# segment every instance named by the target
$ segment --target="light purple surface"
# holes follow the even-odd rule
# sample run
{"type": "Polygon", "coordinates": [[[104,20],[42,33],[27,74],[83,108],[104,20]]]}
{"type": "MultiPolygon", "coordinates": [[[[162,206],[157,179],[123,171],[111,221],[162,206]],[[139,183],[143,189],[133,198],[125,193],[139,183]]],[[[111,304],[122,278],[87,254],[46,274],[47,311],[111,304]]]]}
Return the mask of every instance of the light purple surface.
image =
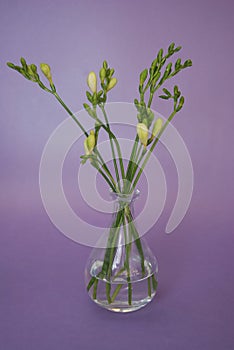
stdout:
{"type": "MultiPolygon", "coordinates": [[[[0,2],[1,19],[0,23],[1,49],[0,59],[1,93],[1,203],[0,284],[0,348],[4,350],[130,349],[230,350],[234,348],[234,330],[233,275],[234,267],[233,172],[234,168],[233,143],[234,118],[233,113],[233,69],[234,55],[233,42],[234,20],[234,6],[232,1],[129,1],[57,1],[49,3],[45,1],[17,1],[0,2]],[[111,101],[132,101],[137,94],[138,72],[149,65],[159,47],[166,47],[172,40],[183,46],[182,58],[192,57],[194,67],[183,74],[176,80],[186,96],[186,105],[174,123],[183,137],[190,151],[195,171],[195,185],[193,198],[189,211],[181,224],[172,235],[166,236],[163,232],[175,198],[176,188],[176,172],[168,155],[161,152],[160,157],[167,175],[170,192],[165,210],[158,224],[146,236],[160,263],[160,279],[158,297],[146,308],[136,313],[125,315],[112,314],[97,307],[88,300],[83,280],[83,271],[90,249],[74,243],[60,234],[50,222],[42,206],[38,184],[38,169],[43,146],[53,130],[66,116],[59,105],[35,86],[4,66],[6,61],[17,62],[21,55],[38,64],[41,60],[50,63],[61,94],[75,112],[83,106],[86,76],[89,70],[97,70],[102,60],[106,58],[115,69],[120,83],[111,95],[111,101]]],[[[168,111],[165,103],[152,106],[164,114],[168,111]]],[[[81,203],[78,209],[89,215],[89,209],[81,203]]]]}

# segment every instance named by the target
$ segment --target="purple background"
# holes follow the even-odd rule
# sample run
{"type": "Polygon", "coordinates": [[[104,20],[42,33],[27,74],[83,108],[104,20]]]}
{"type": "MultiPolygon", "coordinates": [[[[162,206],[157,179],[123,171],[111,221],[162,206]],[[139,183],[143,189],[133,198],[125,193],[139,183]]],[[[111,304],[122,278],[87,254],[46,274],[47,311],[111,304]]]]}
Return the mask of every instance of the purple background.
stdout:
{"type": "MultiPolygon", "coordinates": [[[[233,1],[187,1],[183,0],[147,1],[37,1],[13,0],[0,2],[1,19],[0,23],[1,49],[0,59],[1,93],[1,203],[0,284],[0,348],[6,350],[124,349],[156,348],[161,350],[174,349],[228,350],[234,347],[233,263],[234,229],[233,210],[233,160],[233,73],[234,51],[233,47],[234,9],[233,1]],[[119,81],[118,87],[112,92],[110,100],[131,102],[137,94],[138,72],[150,64],[160,46],[165,47],[172,41],[183,46],[182,58],[192,57],[194,67],[176,79],[186,97],[186,105],[174,123],[183,137],[189,149],[193,162],[195,174],[195,185],[193,198],[189,211],[181,224],[172,235],[167,236],[163,232],[175,199],[176,187],[176,173],[172,162],[165,151],[160,157],[168,178],[169,192],[165,210],[158,223],[147,236],[148,240],[160,263],[160,280],[158,297],[142,311],[126,315],[113,314],[99,308],[90,302],[86,293],[83,280],[83,271],[90,249],[74,243],[58,232],[45,213],[40,198],[38,182],[38,168],[44,144],[53,130],[66,116],[61,107],[34,85],[8,69],[5,65],[6,61],[17,62],[22,55],[30,61],[37,63],[44,61],[51,64],[57,85],[61,94],[75,112],[83,106],[87,72],[92,69],[97,71],[103,59],[107,59],[115,68],[119,81]]],[[[163,113],[168,111],[165,104],[154,102],[153,107],[163,113]]],[[[81,207],[89,214],[89,210],[82,202],[81,207]]]]}

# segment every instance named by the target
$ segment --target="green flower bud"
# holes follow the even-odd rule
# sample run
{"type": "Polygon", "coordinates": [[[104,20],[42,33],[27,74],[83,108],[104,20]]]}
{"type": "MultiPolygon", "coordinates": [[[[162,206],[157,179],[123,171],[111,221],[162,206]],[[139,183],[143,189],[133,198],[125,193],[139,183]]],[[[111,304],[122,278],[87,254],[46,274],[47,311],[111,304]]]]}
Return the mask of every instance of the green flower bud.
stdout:
{"type": "Polygon", "coordinates": [[[184,104],[184,98],[182,95],[181,98],[180,98],[178,107],[176,109],[177,112],[181,110],[184,104]]]}
{"type": "Polygon", "coordinates": [[[27,67],[30,67],[33,72],[36,73],[37,73],[37,66],[34,64],[32,64],[27,67]]]}
{"type": "Polygon", "coordinates": [[[178,58],[175,64],[175,69],[178,70],[181,66],[181,58],[178,58]]]}
{"type": "Polygon", "coordinates": [[[105,59],[103,62],[103,68],[106,70],[108,67],[107,61],[105,59]]]}
{"type": "Polygon", "coordinates": [[[7,62],[7,66],[10,68],[15,69],[15,65],[13,63],[9,62],[7,62]]]}
{"type": "Polygon", "coordinates": [[[39,77],[37,73],[37,67],[33,64],[29,65],[27,67],[27,72],[30,77],[32,81],[37,81],[39,77]]]}
{"type": "Polygon", "coordinates": [[[115,71],[113,68],[112,68],[109,73],[109,76],[112,77],[115,71]]]}
{"type": "Polygon", "coordinates": [[[90,155],[92,152],[95,146],[95,133],[93,129],[92,131],[91,129],[90,134],[85,140],[84,143],[85,153],[86,155],[90,155]]]}
{"type": "Polygon", "coordinates": [[[117,83],[117,79],[115,78],[111,78],[111,79],[107,87],[107,91],[111,90],[117,83]]]}
{"type": "Polygon", "coordinates": [[[88,104],[84,103],[83,106],[89,115],[93,118],[95,118],[95,112],[94,111],[88,104]]]}
{"type": "Polygon", "coordinates": [[[149,133],[147,126],[143,123],[138,123],[137,126],[137,133],[139,137],[140,141],[144,146],[145,147],[147,146],[148,136],[148,131],[149,133]]]}
{"type": "Polygon", "coordinates": [[[93,97],[89,91],[86,91],[86,95],[88,100],[89,100],[89,102],[93,103],[93,97]]]}
{"type": "Polygon", "coordinates": [[[147,112],[148,116],[148,121],[147,119],[148,123],[148,127],[150,127],[154,119],[154,113],[150,110],[147,112]]]}
{"type": "Polygon", "coordinates": [[[152,62],[151,67],[152,72],[153,74],[156,67],[158,62],[157,58],[152,62]]]}
{"type": "Polygon", "coordinates": [[[192,61],[189,59],[185,61],[184,64],[185,69],[187,67],[191,67],[192,65],[192,61]]]}
{"type": "Polygon", "coordinates": [[[153,126],[152,133],[152,137],[154,138],[160,131],[162,127],[163,123],[163,122],[161,118],[158,118],[155,122],[153,126]]]}
{"type": "Polygon", "coordinates": [[[161,48],[158,53],[157,58],[158,62],[161,62],[163,55],[163,49],[161,48]]]}
{"type": "Polygon", "coordinates": [[[25,71],[27,70],[27,66],[26,61],[22,56],[20,60],[22,65],[22,66],[25,71]]]}
{"type": "Polygon", "coordinates": [[[168,53],[172,53],[174,50],[175,43],[173,41],[168,48],[168,53]]]}
{"type": "Polygon", "coordinates": [[[182,46],[179,46],[173,51],[177,52],[181,50],[182,46]]]}
{"type": "Polygon", "coordinates": [[[48,80],[51,85],[53,84],[52,80],[51,69],[49,65],[44,63],[41,63],[40,66],[42,72],[48,80]]]}
{"type": "Polygon", "coordinates": [[[103,83],[106,76],[106,70],[103,68],[101,68],[99,74],[100,79],[102,83],[103,83]]]}
{"type": "Polygon", "coordinates": [[[166,67],[165,73],[164,74],[164,78],[167,78],[171,72],[172,64],[173,63],[169,63],[166,67]]]}
{"type": "Polygon", "coordinates": [[[97,78],[95,72],[91,71],[88,76],[87,81],[88,86],[93,93],[95,93],[97,90],[97,78]]]}
{"type": "Polygon", "coordinates": [[[86,110],[90,109],[90,106],[88,104],[84,103],[83,106],[86,110]]]}
{"type": "Polygon", "coordinates": [[[142,115],[138,113],[137,116],[137,118],[140,124],[142,121],[142,115]]]}
{"type": "Polygon", "coordinates": [[[145,69],[141,72],[140,77],[140,85],[143,85],[145,81],[147,78],[148,74],[148,70],[146,69],[145,69]]]}

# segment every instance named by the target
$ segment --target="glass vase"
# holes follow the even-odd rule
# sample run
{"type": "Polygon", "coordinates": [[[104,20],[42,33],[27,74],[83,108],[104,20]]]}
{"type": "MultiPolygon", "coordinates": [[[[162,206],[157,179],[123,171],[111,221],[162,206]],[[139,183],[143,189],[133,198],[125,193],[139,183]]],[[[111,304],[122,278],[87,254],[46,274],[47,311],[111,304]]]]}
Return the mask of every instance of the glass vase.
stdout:
{"type": "Polygon", "coordinates": [[[139,191],[136,191],[132,194],[122,194],[112,193],[115,207],[112,224],[108,232],[108,236],[104,245],[103,242],[106,239],[101,238],[97,247],[93,248],[86,265],[85,274],[85,278],[88,294],[93,301],[100,306],[114,312],[129,312],[137,310],[147,305],[153,299],[156,294],[158,282],[158,264],[156,258],[151,251],[145,240],[141,238],[134,222],[134,202],[139,196],[139,191]]]}

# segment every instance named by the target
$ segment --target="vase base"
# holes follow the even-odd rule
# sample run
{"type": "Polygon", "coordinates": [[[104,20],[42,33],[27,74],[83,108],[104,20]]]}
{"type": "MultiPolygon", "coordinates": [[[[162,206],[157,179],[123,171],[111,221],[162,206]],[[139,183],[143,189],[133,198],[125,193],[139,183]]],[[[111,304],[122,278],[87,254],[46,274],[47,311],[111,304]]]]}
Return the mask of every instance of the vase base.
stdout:
{"type": "Polygon", "coordinates": [[[144,307],[150,303],[156,294],[157,293],[155,293],[151,295],[151,296],[136,302],[133,302],[132,305],[130,305],[126,302],[119,303],[121,302],[116,303],[112,303],[110,304],[106,301],[94,300],[92,299],[95,303],[103,308],[107,309],[106,310],[118,313],[127,313],[136,311],[144,307]]]}

